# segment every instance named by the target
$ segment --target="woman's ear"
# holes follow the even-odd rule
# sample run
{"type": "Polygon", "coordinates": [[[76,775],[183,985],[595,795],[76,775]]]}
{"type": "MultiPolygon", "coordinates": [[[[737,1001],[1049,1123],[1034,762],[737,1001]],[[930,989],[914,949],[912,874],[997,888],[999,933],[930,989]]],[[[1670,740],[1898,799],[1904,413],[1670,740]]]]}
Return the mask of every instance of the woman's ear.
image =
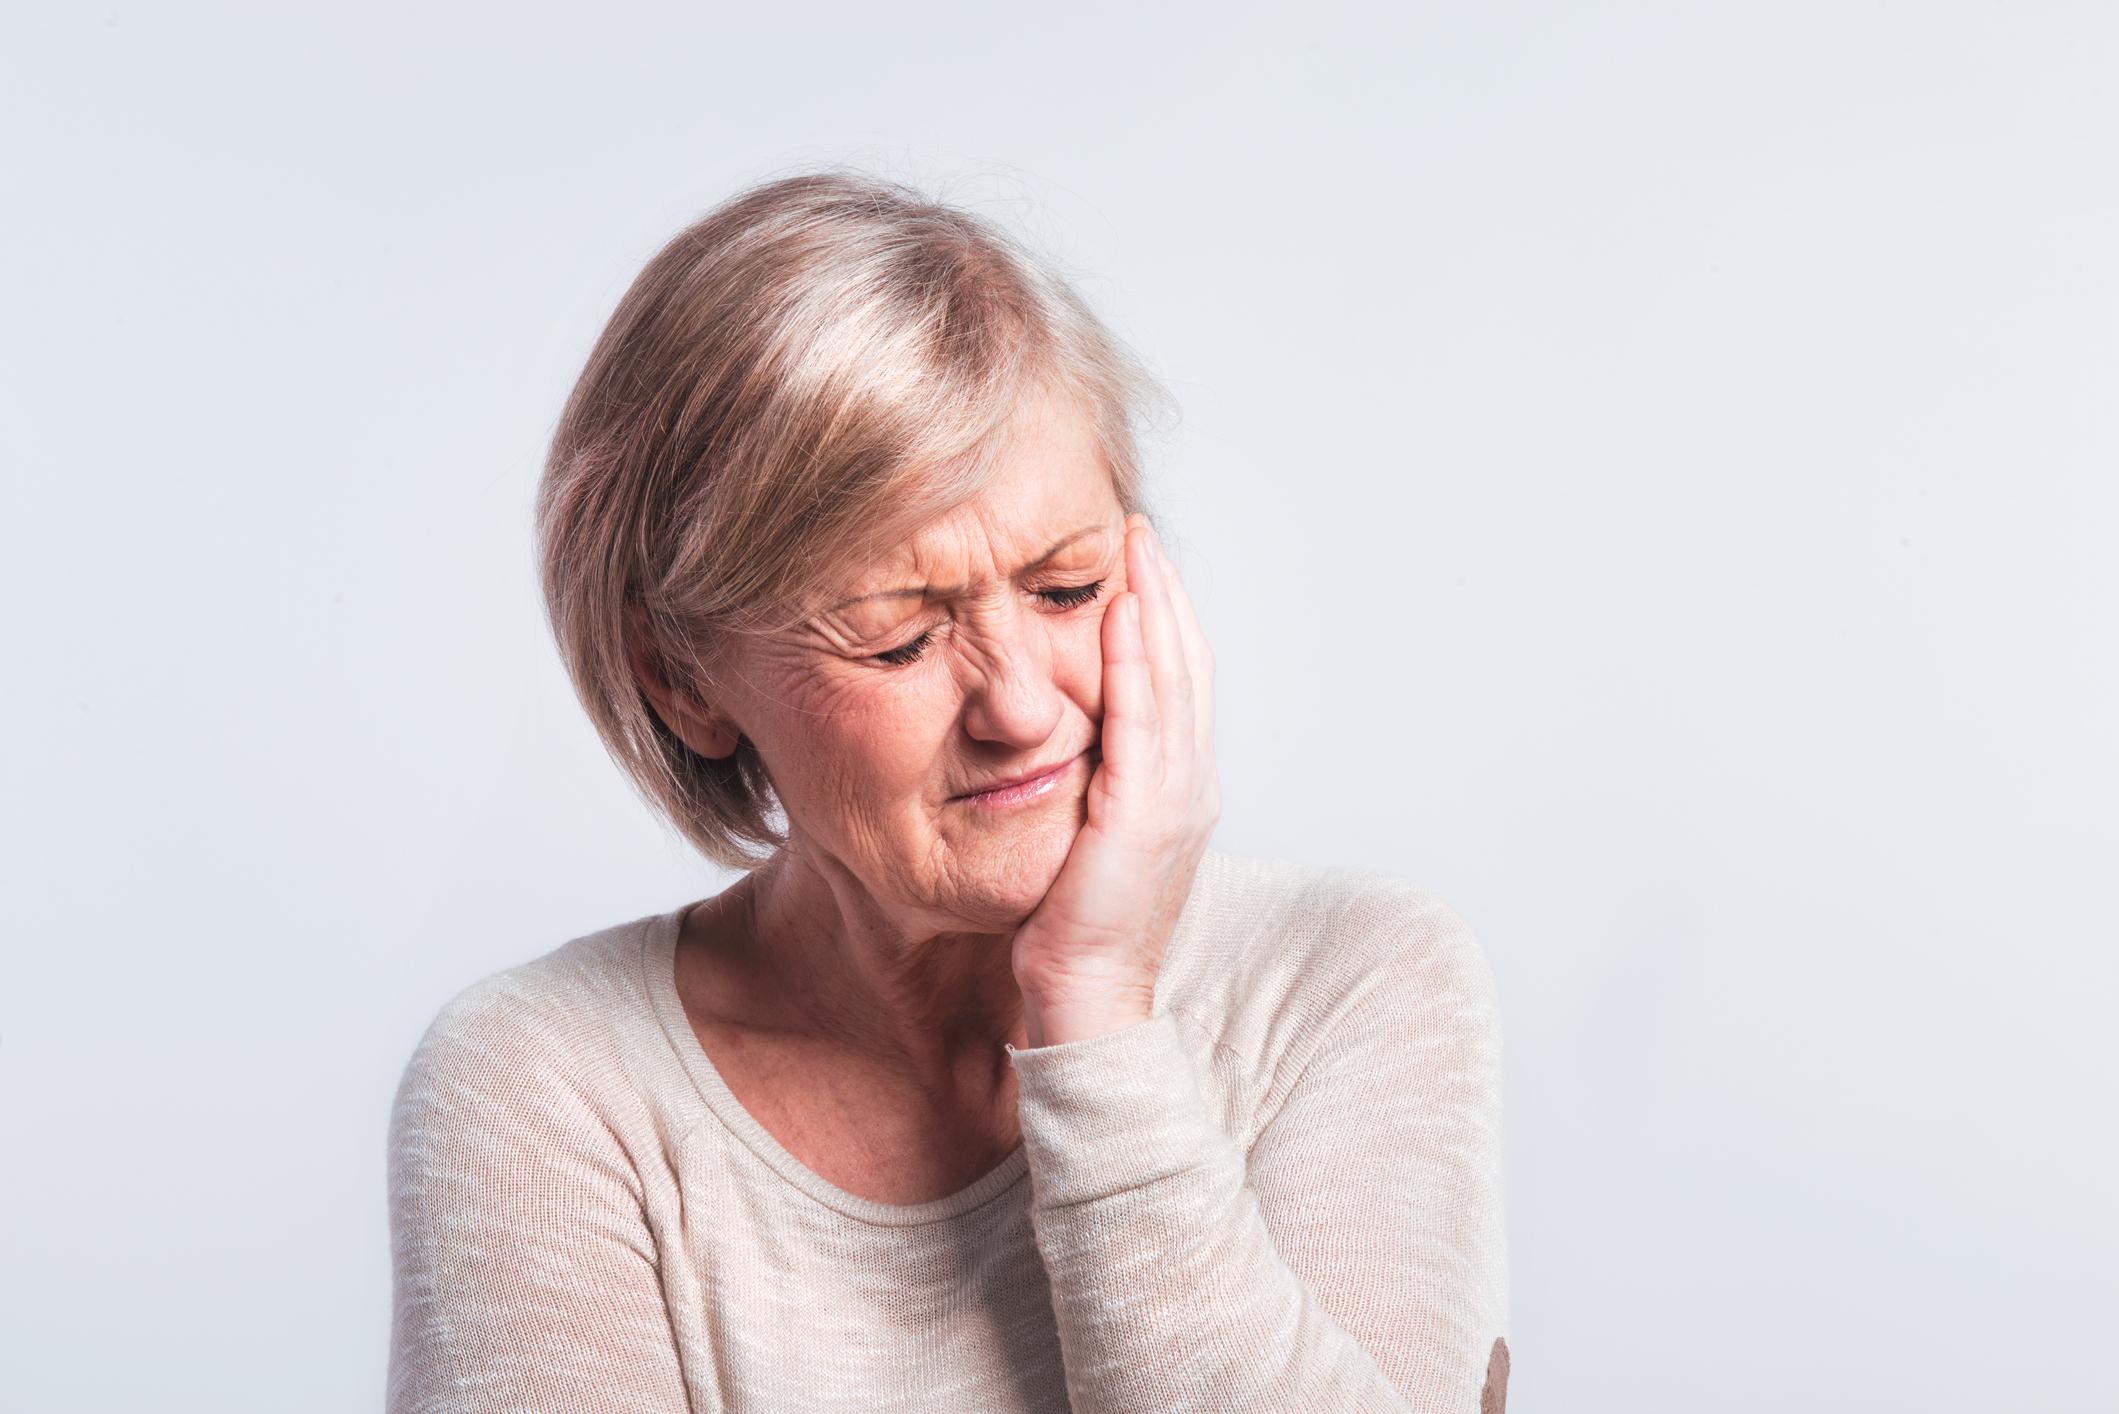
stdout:
{"type": "Polygon", "coordinates": [[[655,643],[643,608],[635,603],[625,607],[625,633],[628,661],[635,678],[659,719],[691,750],[708,759],[724,759],[734,754],[741,734],[724,714],[698,698],[691,688],[669,673],[665,660],[655,643]]]}

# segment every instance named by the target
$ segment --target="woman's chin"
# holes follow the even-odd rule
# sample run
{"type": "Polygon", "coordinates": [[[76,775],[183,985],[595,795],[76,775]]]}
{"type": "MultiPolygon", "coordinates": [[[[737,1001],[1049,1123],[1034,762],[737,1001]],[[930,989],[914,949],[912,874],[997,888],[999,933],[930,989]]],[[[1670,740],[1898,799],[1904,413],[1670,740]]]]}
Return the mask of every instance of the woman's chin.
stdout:
{"type": "Polygon", "coordinates": [[[942,895],[934,900],[967,931],[1002,932],[1014,930],[1038,907],[1060,873],[1079,828],[1077,819],[1054,818],[1042,821],[1025,821],[1023,828],[1006,832],[982,832],[971,840],[955,841],[942,895]]]}

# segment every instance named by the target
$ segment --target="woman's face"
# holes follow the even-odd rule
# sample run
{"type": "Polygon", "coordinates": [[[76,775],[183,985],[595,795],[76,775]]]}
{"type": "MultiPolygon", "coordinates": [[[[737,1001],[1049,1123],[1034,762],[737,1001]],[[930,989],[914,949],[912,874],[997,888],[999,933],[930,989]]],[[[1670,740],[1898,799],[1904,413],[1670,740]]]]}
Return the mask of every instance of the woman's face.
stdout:
{"type": "Polygon", "coordinates": [[[903,924],[937,930],[1004,931],[1034,910],[1058,872],[1084,817],[1084,795],[1096,762],[1102,679],[1099,628],[1106,604],[1123,586],[1126,521],[1088,422],[1064,405],[1046,404],[1027,418],[998,478],[979,496],[924,529],[835,594],[835,606],[788,633],[744,641],[722,664],[713,708],[757,747],[787,814],[795,853],[834,860],[903,924]]]}

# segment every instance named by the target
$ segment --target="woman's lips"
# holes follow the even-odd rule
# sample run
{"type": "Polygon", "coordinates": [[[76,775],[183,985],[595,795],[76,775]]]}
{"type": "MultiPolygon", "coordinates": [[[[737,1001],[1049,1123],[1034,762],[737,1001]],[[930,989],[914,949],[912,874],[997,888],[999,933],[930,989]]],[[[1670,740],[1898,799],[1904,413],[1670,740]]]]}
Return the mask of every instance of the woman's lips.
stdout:
{"type": "Polygon", "coordinates": [[[1014,806],[1047,795],[1060,786],[1079,757],[1031,774],[998,782],[981,790],[952,797],[951,802],[991,808],[1014,806]]]}

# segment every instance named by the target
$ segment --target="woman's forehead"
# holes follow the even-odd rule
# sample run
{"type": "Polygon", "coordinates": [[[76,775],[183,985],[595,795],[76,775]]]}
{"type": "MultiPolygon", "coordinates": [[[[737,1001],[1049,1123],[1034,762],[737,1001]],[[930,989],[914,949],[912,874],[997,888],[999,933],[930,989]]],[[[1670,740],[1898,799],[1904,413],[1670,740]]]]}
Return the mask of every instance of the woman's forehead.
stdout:
{"type": "Polygon", "coordinates": [[[1043,568],[1067,568],[1106,561],[1123,540],[1124,522],[1113,498],[1108,513],[1077,521],[998,522],[982,518],[948,519],[927,528],[853,578],[834,606],[841,609],[865,602],[946,598],[996,578],[1011,578],[1043,568]]]}
{"type": "Polygon", "coordinates": [[[844,579],[838,601],[921,588],[941,594],[958,581],[1017,574],[1046,564],[1105,556],[1123,536],[1124,514],[1100,445],[1083,418],[1051,416],[1025,420],[978,491],[875,556],[844,579]]]}

